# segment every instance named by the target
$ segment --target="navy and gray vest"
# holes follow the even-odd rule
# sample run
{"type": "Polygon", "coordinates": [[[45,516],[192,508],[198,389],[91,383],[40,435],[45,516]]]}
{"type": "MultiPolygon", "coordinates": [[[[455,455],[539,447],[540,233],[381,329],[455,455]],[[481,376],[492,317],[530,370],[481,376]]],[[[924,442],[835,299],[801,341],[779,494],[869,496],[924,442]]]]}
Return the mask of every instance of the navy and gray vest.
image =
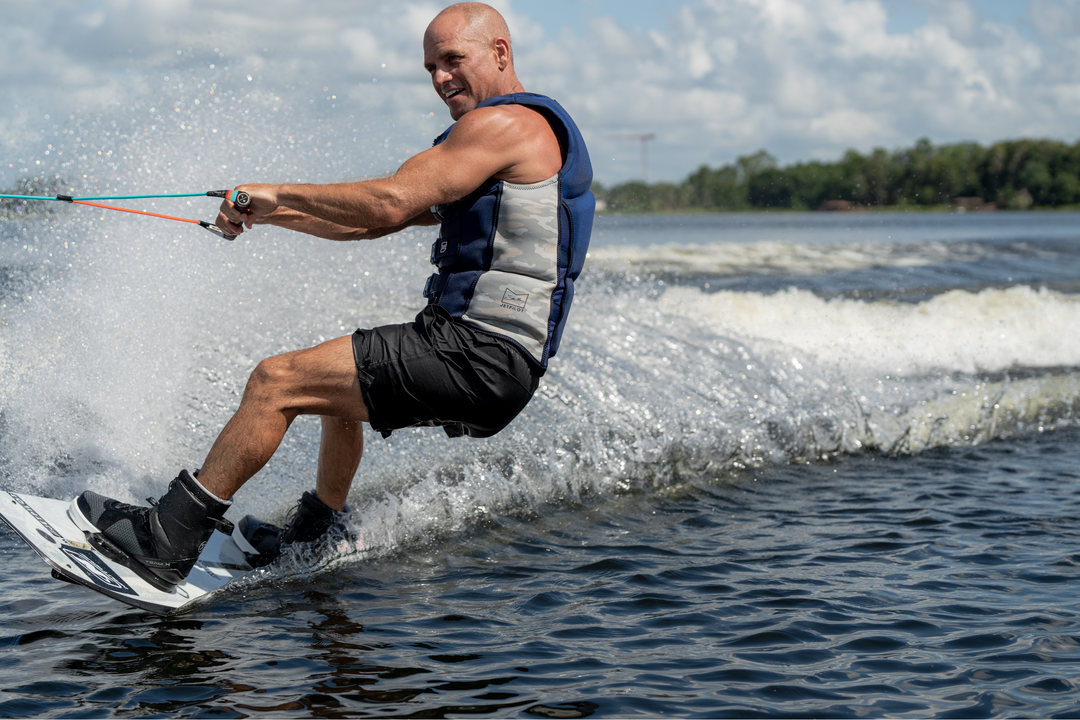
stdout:
{"type": "MultiPolygon", "coordinates": [[[[517,93],[486,99],[476,107],[520,104],[536,110],[547,118],[566,157],[558,174],[538,183],[520,185],[491,178],[462,200],[431,208],[442,224],[430,258],[439,270],[429,278],[424,291],[425,298],[477,329],[505,338],[520,347],[543,371],[557,350],[574,293],[574,281],[582,270],[591,233],[595,203],[591,190],[592,170],[585,143],[575,123],[557,101],[532,93],[517,93]]],[[[434,143],[443,142],[452,130],[452,125],[434,143]]]]}

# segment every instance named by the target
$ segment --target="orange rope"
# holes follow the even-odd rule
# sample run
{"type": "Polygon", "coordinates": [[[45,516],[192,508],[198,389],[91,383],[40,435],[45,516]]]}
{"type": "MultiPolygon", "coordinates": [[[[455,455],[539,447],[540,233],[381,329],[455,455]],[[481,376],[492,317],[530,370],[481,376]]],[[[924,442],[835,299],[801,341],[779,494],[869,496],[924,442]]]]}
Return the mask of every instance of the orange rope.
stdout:
{"type": "Polygon", "coordinates": [[[148,212],[112,206],[79,200],[72,200],[72,204],[81,204],[100,208],[149,216],[195,224],[201,224],[196,220],[183,218],[148,212]]]}

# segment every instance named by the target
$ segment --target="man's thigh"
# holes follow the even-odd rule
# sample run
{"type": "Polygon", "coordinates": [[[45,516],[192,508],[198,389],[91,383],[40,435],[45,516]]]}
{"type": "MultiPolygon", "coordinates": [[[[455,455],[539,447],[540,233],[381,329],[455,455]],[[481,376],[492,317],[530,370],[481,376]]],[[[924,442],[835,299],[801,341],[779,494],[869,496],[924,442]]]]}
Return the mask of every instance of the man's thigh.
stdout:
{"type": "Polygon", "coordinates": [[[328,341],[311,348],[286,353],[263,361],[256,372],[265,376],[274,392],[280,393],[283,406],[297,414],[314,414],[368,421],[368,411],[362,395],[353,354],[351,337],[347,336],[328,341]]]}

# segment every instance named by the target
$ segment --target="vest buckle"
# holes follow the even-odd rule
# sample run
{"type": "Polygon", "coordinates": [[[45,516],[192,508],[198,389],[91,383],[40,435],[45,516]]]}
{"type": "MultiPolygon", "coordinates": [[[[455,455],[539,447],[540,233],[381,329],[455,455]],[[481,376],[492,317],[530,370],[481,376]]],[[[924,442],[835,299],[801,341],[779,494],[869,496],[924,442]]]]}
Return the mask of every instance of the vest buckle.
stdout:
{"type": "Polygon", "coordinates": [[[440,236],[436,239],[431,248],[430,263],[437,265],[439,260],[447,251],[449,246],[449,242],[440,236]]]}
{"type": "Polygon", "coordinates": [[[423,297],[424,297],[430,300],[434,299],[437,293],[435,292],[434,287],[439,276],[439,273],[433,273],[427,280],[423,292],[423,297]]]}

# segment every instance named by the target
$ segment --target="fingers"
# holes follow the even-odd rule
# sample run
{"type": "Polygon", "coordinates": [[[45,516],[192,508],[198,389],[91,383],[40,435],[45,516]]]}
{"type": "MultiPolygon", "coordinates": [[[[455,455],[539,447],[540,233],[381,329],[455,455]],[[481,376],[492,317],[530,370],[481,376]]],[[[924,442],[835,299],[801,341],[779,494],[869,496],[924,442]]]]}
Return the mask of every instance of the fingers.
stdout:
{"type": "Polygon", "coordinates": [[[235,193],[230,192],[222,202],[219,209],[219,218],[223,217],[231,224],[235,226],[241,226],[244,221],[244,213],[228,198],[235,193]]]}
{"type": "Polygon", "coordinates": [[[240,235],[244,230],[244,225],[235,223],[222,211],[220,211],[215,221],[215,225],[228,233],[234,235],[240,235]]]}
{"type": "Polygon", "coordinates": [[[229,225],[235,225],[239,222],[242,222],[241,215],[230,200],[226,198],[219,207],[218,224],[219,227],[226,227],[222,223],[222,221],[229,225]]]}
{"type": "Polygon", "coordinates": [[[245,184],[236,186],[222,203],[220,207],[220,212],[229,222],[238,227],[244,225],[250,228],[252,224],[273,212],[277,208],[275,186],[260,184],[245,184]],[[246,193],[250,199],[250,203],[246,209],[239,208],[230,198],[239,192],[246,193]]]}

